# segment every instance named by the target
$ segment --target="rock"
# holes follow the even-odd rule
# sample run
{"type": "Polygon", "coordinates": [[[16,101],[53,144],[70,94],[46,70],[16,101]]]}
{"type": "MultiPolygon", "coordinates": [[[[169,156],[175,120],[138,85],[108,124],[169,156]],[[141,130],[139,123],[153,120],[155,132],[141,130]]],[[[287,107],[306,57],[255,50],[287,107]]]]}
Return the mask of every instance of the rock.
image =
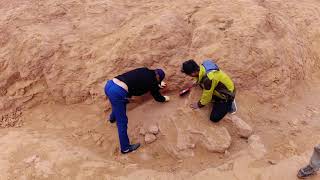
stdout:
{"type": "Polygon", "coordinates": [[[149,144],[155,141],[157,138],[154,134],[148,133],[145,135],[145,141],[148,145],[149,144]]]}
{"type": "Polygon", "coordinates": [[[216,168],[220,171],[229,171],[233,170],[234,164],[233,162],[228,162],[230,163],[226,163],[216,168]]]}
{"type": "Polygon", "coordinates": [[[139,134],[144,136],[146,133],[146,132],[145,128],[141,127],[143,128],[140,128],[139,134]]]}
{"type": "Polygon", "coordinates": [[[272,165],[276,165],[278,163],[274,160],[268,160],[268,163],[272,165]]]}
{"type": "Polygon", "coordinates": [[[158,126],[154,125],[152,125],[148,127],[148,132],[154,134],[155,135],[159,133],[159,129],[158,126]]]}
{"type": "Polygon", "coordinates": [[[97,142],[96,140],[96,145],[99,146],[103,146],[104,139],[102,138],[101,140],[100,138],[97,142]]]}
{"type": "Polygon", "coordinates": [[[195,149],[196,147],[196,145],[194,144],[188,144],[188,148],[191,149],[195,149]]]}
{"type": "Polygon", "coordinates": [[[231,137],[229,133],[225,127],[211,127],[201,131],[191,130],[191,133],[201,135],[199,139],[201,145],[205,147],[209,152],[216,152],[223,153],[230,147],[231,143],[231,137]]]}
{"type": "Polygon", "coordinates": [[[288,123],[291,127],[295,127],[294,128],[298,126],[299,122],[299,120],[297,119],[291,119],[288,123]]]}
{"type": "Polygon", "coordinates": [[[34,155],[24,160],[24,162],[28,164],[36,162],[39,162],[40,158],[38,155],[34,155]]]}
{"type": "Polygon", "coordinates": [[[230,120],[237,130],[237,132],[240,137],[247,138],[251,136],[253,132],[252,128],[247,123],[237,116],[233,115],[229,116],[228,115],[227,119],[230,120]]]}

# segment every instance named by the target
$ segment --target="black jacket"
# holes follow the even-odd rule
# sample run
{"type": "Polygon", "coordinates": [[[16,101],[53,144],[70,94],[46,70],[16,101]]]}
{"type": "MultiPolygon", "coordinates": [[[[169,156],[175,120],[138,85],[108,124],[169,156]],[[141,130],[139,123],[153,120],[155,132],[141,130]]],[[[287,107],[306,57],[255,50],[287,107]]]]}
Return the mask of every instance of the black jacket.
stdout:
{"type": "Polygon", "coordinates": [[[125,73],[116,77],[114,78],[116,78],[123,82],[128,86],[129,96],[129,97],[134,96],[140,96],[150,91],[155,100],[159,102],[164,102],[165,100],[164,96],[161,95],[159,86],[158,87],[159,84],[156,78],[156,74],[154,70],[151,70],[147,68],[138,68],[125,73]]]}

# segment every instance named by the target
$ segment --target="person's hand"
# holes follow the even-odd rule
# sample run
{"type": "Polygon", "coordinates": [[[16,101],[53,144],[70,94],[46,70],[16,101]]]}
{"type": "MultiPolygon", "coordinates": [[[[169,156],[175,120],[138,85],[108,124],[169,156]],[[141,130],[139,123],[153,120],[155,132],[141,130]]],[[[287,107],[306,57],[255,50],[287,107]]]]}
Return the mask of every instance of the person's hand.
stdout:
{"type": "Polygon", "coordinates": [[[166,102],[170,101],[170,97],[168,96],[164,96],[165,100],[165,102],[166,102]]]}
{"type": "Polygon", "coordinates": [[[168,85],[163,81],[162,81],[159,86],[162,90],[164,88],[168,85]]]}
{"type": "Polygon", "coordinates": [[[200,108],[198,104],[198,102],[194,102],[196,103],[190,104],[190,107],[193,109],[199,109],[200,108]]]}

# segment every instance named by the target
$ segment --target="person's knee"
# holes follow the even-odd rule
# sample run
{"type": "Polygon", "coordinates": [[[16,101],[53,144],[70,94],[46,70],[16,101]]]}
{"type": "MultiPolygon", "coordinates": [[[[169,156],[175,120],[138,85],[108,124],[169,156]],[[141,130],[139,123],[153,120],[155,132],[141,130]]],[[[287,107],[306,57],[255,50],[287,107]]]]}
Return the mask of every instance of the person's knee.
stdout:
{"type": "Polygon", "coordinates": [[[215,123],[219,122],[223,117],[224,116],[220,116],[216,114],[212,114],[210,117],[210,120],[215,123]]]}

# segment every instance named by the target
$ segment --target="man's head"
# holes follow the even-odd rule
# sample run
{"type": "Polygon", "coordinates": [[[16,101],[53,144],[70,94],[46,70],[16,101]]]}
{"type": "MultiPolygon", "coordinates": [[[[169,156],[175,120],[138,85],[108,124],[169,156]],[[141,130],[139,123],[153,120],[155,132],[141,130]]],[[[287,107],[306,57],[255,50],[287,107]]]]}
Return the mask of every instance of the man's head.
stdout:
{"type": "Polygon", "coordinates": [[[181,71],[189,76],[194,77],[198,77],[199,75],[200,68],[198,64],[192,59],[185,61],[182,65],[182,69],[181,71]]]}
{"type": "Polygon", "coordinates": [[[158,81],[159,85],[161,82],[165,77],[165,72],[161,69],[155,69],[156,77],[158,81]]]}

